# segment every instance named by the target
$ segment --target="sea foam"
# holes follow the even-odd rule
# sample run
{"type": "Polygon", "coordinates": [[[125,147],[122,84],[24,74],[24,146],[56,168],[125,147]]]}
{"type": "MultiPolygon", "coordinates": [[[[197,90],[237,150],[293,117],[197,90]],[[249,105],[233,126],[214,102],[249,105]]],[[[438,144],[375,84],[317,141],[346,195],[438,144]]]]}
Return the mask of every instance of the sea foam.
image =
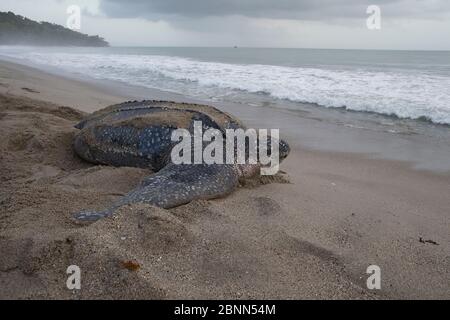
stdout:
{"type": "Polygon", "coordinates": [[[261,94],[265,94],[274,99],[286,99],[294,102],[311,103],[326,107],[345,108],[350,110],[374,112],[412,119],[425,118],[437,123],[450,124],[450,77],[414,70],[400,70],[396,69],[374,70],[362,67],[350,69],[306,67],[296,67],[254,64],[235,64],[201,61],[180,57],[153,55],[105,54],[89,53],[49,53],[24,52],[13,54],[17,58],[22,58],[34,63],[55,66],[70,72],[82,73],[96,78],[118,80],[134,85],[138,85],[190,94],[205,94],[211,97],[233,91],[261,94]]]}

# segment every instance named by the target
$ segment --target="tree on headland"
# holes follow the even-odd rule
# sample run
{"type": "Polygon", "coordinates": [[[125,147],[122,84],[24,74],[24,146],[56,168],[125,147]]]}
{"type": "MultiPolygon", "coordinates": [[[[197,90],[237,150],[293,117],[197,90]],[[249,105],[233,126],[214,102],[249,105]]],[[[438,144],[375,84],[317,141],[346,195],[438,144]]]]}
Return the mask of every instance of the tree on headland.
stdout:
{"type": "Polygon", "coordinates": [[[77,32],[56,24],[45,22],[37,22],[13,13],[14,12],[0,12],[0,45],[24,45],[47,46],[83,46],[102,47],[109,46],[108,42],[96,35],[92,36],[77,32]]]}

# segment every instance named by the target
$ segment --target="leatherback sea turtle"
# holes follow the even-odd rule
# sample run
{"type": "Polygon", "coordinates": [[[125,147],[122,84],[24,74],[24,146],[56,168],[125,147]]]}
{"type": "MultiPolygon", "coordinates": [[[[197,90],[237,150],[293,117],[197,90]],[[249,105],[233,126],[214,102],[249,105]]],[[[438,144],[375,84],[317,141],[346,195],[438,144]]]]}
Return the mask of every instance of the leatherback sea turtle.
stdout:
{"type": "MultiPolygon", "coordinates": [[[[171,139],[172,131],[181,127],[192,133],[194,121],[201,121],[203,129],[214,128],[219,130],[225,135],[225,129],[246,129],[239,120],[211,106],[163,101],[131,101],[107,107],[88,116],[75,126],[80,130],[76,135],[74,143],[75,153],[90,163],[148,168],[155,173],[145,178],[139,186],[120,199],[109,208],[102,211],[83,211],[75,214],[75,219],[83,221],[93,221],[112,215],[116,209],[126,204],[143,202],[164,208],[170,208],[185,204],[195,199],[212,199],[227,195],[236,188],[240,180],[259,173],[259,165],[241,164],[173,164],[170,155],[174,143],[171,139]]],[[[281,162],[288,154],[290,149],[287,143],[279,140],[279,156],[281,162]]]]}

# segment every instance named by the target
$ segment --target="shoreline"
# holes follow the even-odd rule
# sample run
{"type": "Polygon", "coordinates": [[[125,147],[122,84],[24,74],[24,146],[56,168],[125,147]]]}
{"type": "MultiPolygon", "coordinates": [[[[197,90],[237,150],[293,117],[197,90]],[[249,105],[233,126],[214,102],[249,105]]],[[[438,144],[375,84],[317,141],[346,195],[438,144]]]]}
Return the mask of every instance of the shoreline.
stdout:
{"type": "Polygon", "coordinates": [[[315,118],[317,114],[216,102],[211,104],[235,115],[250,126],[263,127],[279,126],[294,151],[280,167],[288,174],[290,183],[272,183],[243,187],[224,199],[197,202],[174,209],[154,211],[163,231],[152,226],[144,237],[129,243],[120,237],[133,238],[135,220],[153,210],[146,207],[125,210],[118,218],[81,228],[73,226],[68,220],[72,212],[85,206],[102,206],[132,188],[146,173],[138,169],[91,166],[74,157],[68,157],[75,114],[58,117],[38,110],[54,110],[57,104],[88,112],[122,101],[146,98],[195,101],[180,95],[100,81],[85,82],[40,71],[34,68],[0,61],[1,118],[5,139],[3,143],[5,184],[0,193],[2,201],[0,227],[4,235],[0,265],[0,281],[16,295],[1,291],[0,297],[32,298],[37,296],[71,298],[71,293],[50,283],[63,277],[51,265],[62,268],[68,260],[80,259],[82,264],[102,274],[95,259],[105,264],[109,272],[119,275],[125,284],[113,283],[110,288],[91,287],[79,297],[125,297],[132,290],[138,290],[141,298],[375,298],[448,298],[449,207],[448,188],[450,182],[448,152],[439,141],[425,135],[403,134],[348,128],[327,118],[315,118]],[[382,291],[371,291],[365,288],[366,267],[373,264],[380,265],[382,272],[382,291]],[[65,254],[48,264],[39,260],[30,269],[19,261],[32,259],[56,246],[65,254]],[[143,269],[137,273],[121,270],[112,261],[135,258],[143,269]],[[40,281],[33,295],[26,291],[27,271],[40,281]],[[16,247],[25,248],[31,238],[33,251],[16,258],[16,247]],[[85,246],[97,253],[90,259],[80,258],[92,251],[83,251],[85,246]],[[38,140],[18,143],[27,137],[21,129],[38,140]],[[73,239],[70,246],[57,242],[68,238],[73,239]],[[423,243],[419,239],[435,241],[438,245],[423,243]],[[416,163],[404,162],[417,154],[416,163]],[[98,244],[98,237],[106,243],[108,249],[98,244]],[[176,278],[172,281],[166,277],[167,272],[176,278]],[[64,132],[63,140],[58,140],[59,132],[64,132]],[[33,111],[24,111],[26,105],[33,111]],[[40,199],[32,198],[39,193],[40,199]]]}
{"type": "MultiPolygon", "coordinates": [[[[39,75],[41,81],[51,81],[56,78],[64,84],[40,95],[27,94],[31,97],[61,104],[74,106],[78,109],[87,112],[92,112],[104,106],[129,100],[140,100],[149,99],[208,104],[230,113],[256,128],[279,128],[281,134],[289,138],[301,149],[338,153],[351,153],[365,158],[398,161],[417,170],[423,170],[450,175],[450,132],[447,125],[430,123],[418,120],[393,118],[381,114],[334,108],[319,107],[303,103],[302,109],[293,109],[290,102],[281,101],[277,104],[263,107],[240,103],[204,100],[176,93],[132,85],[117,81],[91,78],[66,72],[53,67],[38,66],[4,57],[0,57],[0,63],[19,72],[39,75]],[[79,97],[63,88],[74,85],[89,94],[79,97]]],[[[39,87],[37,80],[32,82],[39,87]]],[[[25,93],[18,91],[19,95],[25,93]]]]}

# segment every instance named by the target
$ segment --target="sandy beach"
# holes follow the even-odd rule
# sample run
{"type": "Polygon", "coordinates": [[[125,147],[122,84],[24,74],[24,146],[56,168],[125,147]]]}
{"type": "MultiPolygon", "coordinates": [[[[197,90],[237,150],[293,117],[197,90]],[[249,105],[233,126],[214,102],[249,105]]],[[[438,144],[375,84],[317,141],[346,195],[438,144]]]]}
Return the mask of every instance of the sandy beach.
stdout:
{"type": "Polygon", "coordinates": [[[185,97],[145,89],[121,87],[68,78],[0,60],[0,299],[81,299],[182,299],[450,299],[450,180],[448,151],[423,136],[405,134],[386,143],[387,132],[346,130],[348,150],[328,149],[325,137],[322,150],[310,147],[317,137],[338,136],[343,129],[335,134],[326,123],[307,116],[269,109],[257,113],[224,104],[216,105],[255,127],[279,126],[292,147],[292,152],[280,168],[284,171],[272,179],[258,179],[245,184],[226,198],[192,203],[168,210],[141,204],[123,207],[116,216],[88,225],[76,225],[71,219],[72,214],[86,208],[101,209],[133,188],[150,172],[144,169],[96,166],[79,159],[72,150],[72,141],[77,130],[73,126],[86,114],[115,103],[143,98],[181,100],[185,97]],[[80,266],[82,273],[82,290],[68,290],[66,268],[71,265],[80,266]],[[366,268],[377,264],[381,269],[381,290],[368,290],[366,268]],[[409,155],[402,146],[422,151],[414,163],[404,161],[409,155]],[[426,168],[419,163],[434,155],[437,162],[426,168]],[[306,138],[299,140],[296,124],[301,124],[306,138]],[[390,147],[400,151],[389,158],[390,147]],[[353,152],[354,145],[361,145],[360,152],[353,152]]]}

